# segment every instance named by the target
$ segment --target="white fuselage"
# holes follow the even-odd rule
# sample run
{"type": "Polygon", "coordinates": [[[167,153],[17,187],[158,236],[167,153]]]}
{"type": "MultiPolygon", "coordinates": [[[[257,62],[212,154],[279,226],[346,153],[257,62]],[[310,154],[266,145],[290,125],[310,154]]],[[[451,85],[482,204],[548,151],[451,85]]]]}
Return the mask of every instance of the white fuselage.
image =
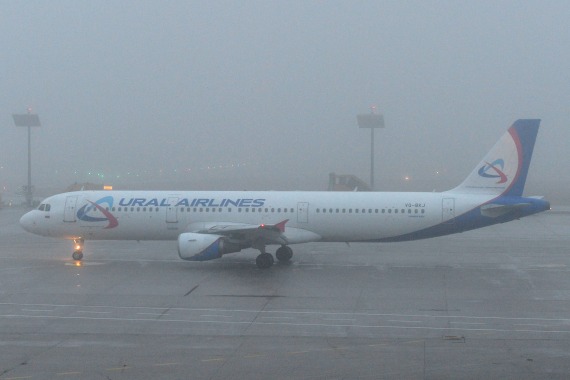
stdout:
{"type": "Polygon", "coordinates": [[[108,191],[82,191],[60,194],[46,199],[43,203],[49,206],[49,211],[35,209],[22,219],[22,225],[32,232],[46,236],[92,240],[175,240],[181,233],[204,228],[210,223],[239,223],[255,225],[272,225],[287,220],[283,233],[290,243],[299,243],[318,240],[343,242],[380,240],[405,235],[444,223],[490,200],[489,196],[459,194],[451,192],[436,193],[410,192],[406,193],[348,192],[286,192],[268,191],[220,192],[108,191]],[[32,226],[34,219],[43,221],[32,226]],[[114,216],[116,226],[111,220],[114,216]]]}

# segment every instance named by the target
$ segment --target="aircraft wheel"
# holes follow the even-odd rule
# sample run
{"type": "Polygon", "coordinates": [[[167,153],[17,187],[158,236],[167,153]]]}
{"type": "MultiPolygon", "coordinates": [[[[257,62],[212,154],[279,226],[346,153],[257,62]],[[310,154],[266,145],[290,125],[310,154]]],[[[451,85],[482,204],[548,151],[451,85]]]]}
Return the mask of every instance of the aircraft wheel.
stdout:
{"type": "Polygon", "coordinates": [[[293,253],[292,249],[288,246],[284,245],[277,249],[276,254],[276,258],[281,262],[285,262],[289,261],[292,257],[293,253]]]}
{"type": "Polygon", "coordinates": [[[266,269],[271,267],[273,265],[274,261],[273,256],[269,253],[262,253],[256,257],[256,264],[258,268],[262,269],[266,269]]]}
{"type": "Polygon", "coordinates": [[[74,251],[72,255],[72,258],[77,261],[80,261],[83,257],[83,253],[80,251],[74,251]]]}

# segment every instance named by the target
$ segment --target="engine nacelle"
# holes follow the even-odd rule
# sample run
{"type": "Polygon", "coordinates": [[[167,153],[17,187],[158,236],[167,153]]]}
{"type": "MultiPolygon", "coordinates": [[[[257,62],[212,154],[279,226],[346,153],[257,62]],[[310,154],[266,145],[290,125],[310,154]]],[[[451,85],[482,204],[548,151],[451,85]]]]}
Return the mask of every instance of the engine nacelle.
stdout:
{"type": "Polygon", "coordinates": [[[192,233],[181,233],[178,238],[178,252],[181,259],[192,261],[204,261],[216,259],[222,257],[224,254],[241,251],[239,244],[230,243],[227,238],[219,235],[192,233]]]}

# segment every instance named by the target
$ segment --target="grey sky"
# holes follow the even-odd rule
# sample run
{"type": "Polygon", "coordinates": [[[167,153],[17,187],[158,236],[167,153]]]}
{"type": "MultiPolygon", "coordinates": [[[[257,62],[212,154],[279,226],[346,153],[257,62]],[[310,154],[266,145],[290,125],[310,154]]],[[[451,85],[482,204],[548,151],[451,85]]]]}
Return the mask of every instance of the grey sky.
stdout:
{"type": "Polygon", "coordinates": [[[140,182],[157,187],[161,176],[178,187],[238,189],[248,186],[258,189],[325,189],[329,172],[353,173],[368,181],[369,159],[369,131],[357,129],[355,114],[367,112],[374,103],[385,116],[386,128],[377,133],[376,187],[380,190],[430,190],[437,170],[442,188],[458,184],[515,119],[528,117],[543,119],[529,178],[529,190],[569,184],[568,153],[570,109],[570,34],[568,30],[570,3],[564,1],[536,2],[504,1],[360,1],[154,2],[0,1],[0,48],[2,52],[0,107],[0,183],[8,193],[26,182],[26,133],[12,125],[11,113],[23,113],[29,104],[39,115],[44,126],[33,131],[35,186],[62,190],[73,181],[103,182],[129,186],[129,173],[138,173],[140,182]],[[411,175],[413,184],[397,182],[405,175],[411,175]],[[215,165],[217,175],[204,169],[215,165]],[[106,178],[98,179],[94,173],[102,173],[106,178]]]}

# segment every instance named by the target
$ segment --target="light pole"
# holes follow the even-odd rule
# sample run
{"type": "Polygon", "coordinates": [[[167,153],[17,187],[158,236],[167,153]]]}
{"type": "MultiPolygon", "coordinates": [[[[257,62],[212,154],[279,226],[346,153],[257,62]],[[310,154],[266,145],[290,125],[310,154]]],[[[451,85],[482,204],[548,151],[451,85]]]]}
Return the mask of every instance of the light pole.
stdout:
{"type": "Polygon", "coordinates": [[[374,130],[377,128],[384,128],[384,120],[383,115],[375,113],[376,107],[371,107],[371,113],[367,114],[361,114],[357,115],[357,120],[359,128],[370,128],[371,132],[371,141],[370,174],[370,187],[373,192],[374,190],[374,130]]]}
{"type": "Polygon", "coordinates": [[[37,127],[41,126],[38,114],[32,114],[32,109],[28,107],[28,112],[25,114],[13,114],[13,119],[16,126],[21,127],[27,127],[28,131],[28,180],[26,189],[25,194],[27,206],[30,207],[32,206],[33,195],[31,177],[31,127],[37,127]]]}

